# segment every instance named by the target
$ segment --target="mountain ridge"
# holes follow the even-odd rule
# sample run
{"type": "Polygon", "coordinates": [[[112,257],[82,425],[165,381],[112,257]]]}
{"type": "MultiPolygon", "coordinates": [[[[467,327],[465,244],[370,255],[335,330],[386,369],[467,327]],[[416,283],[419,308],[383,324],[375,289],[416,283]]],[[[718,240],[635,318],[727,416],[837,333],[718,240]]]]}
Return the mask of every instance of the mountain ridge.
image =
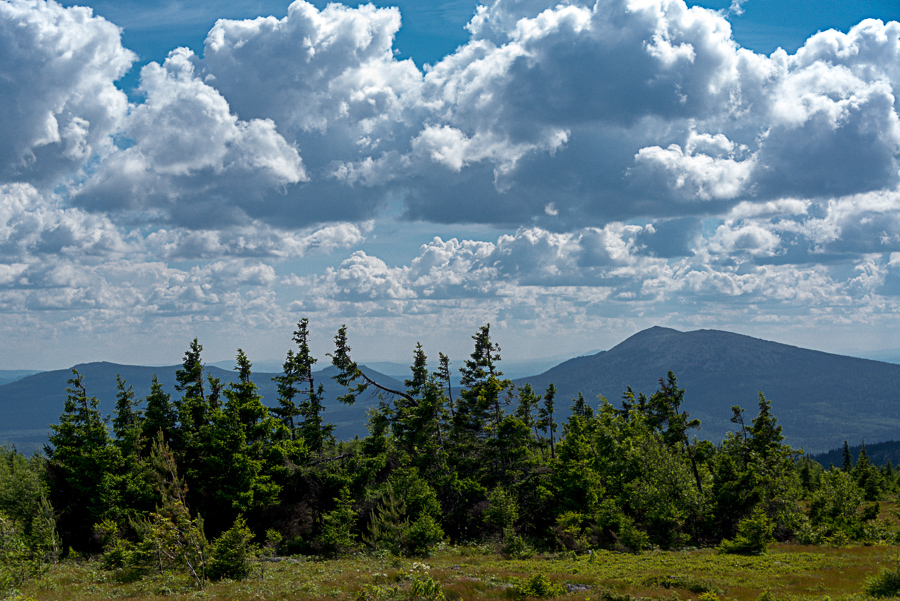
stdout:
{"type": "MultiPolygon", "coordinates": [[[[732,405],[745,407],[747,422],[755,415],[759,390],[772,402],[772,411],[783,427],[787,442],[812,453],[827,451],[847,440],[854,444],[864,439],[872,443],[899,438],[900,424],[900,366],[875,360],[838,355],[720,330],[703,329],[684,332],[659,325],[633,334],[608,350],[569,359],[539,374],[512,380],[521,387],[527,381],[541,394],[552,381],[557,389],[557,422],[564,422],[570,402],[580,391],[592,405],[600,395],[617,405],[627,387],[650,396],[658,387],[659,382],[671,369],[686,392],[683,409],[703,422],[697,437],[718,441],[734,428],[730,421],[732,405]]],[[[0,440],[38,447],[46,440],[49,423],[56,423],[63,406],[70,369],[36,373],[0,387],[0,409],[5,418],[0,426],[0,440]]],[[[99,397],[104,415],[113,412],[116,372],[133,385],[137,399],[147,395],[152,374],[156,372],[165,390],[174,396],[175,372],[181,365],[159,367],[129,366],[104,361],[74,365],[84,375],[88,394],[99,397]]],[[[330,376],[335,369],[329,365],[316,373],[317,380],[326,386],[326,419],[336,425],[336,434],[343,439],[366,434],[366,410],[378,404],[374,394],[352,406],[339,405],[336,399],[340,391],[330,376]]],[[[254,372],[253,379],[268,406],[276,405],[277,392],[272,373],[254,372]]],[[[390,387],[403,389],[402,381],[363,366],[367,374],[390,387]]],[[[209,365],[205,369],[226,384],[236,378],[236,372],[209,365]]]]}

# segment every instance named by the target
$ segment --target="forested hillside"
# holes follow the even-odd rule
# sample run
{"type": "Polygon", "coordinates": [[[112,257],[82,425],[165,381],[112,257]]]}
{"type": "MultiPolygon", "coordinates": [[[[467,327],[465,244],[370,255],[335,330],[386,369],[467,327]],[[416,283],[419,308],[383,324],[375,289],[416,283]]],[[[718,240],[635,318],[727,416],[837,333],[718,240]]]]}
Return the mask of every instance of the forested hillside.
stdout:
{"type": "MultiPolygon", "coordinates": [[[[51,424],[57,420],[66,398],[67,381],[73,376],[70,369],[41,372],[0,387],[0,405],[4,418],[0,428],[0,443],[7,442],[26,452],[42,448],[47,442],[51,424]]],[[[85,385],[91,396],[98,399],[98,409],[102,415],[112,415],[115,408],[117,375],[128,382],[138,399],[149,395],[152,378],[156,377],[163,390],[173,393],[177,382],[176,373],[180,365],[153,367],[122,365],[105,362],[98,362],[73,366],[83,376],[85,385]]],[[[368,395],[352,406],[339,403],[337,399],[341,393],[341,387],[331,379],[336,369],[329,365],[315,372],[315,378],[324,385],[323,404],[328,413],[328,419],[335,427],[334,435],[341,440],[366,435],[366,411],[377,404],[377,399],[368,395]]],[[[264,403],[269,406],[277,405],[278,394],[277,385],[272,378],[280,374],[254,372],[253,378],[264,403]]],[[[226,386],[238,380],[239,374],[236,370],[204,365],[204,372],[218,379],[226,386]]],[[[399,381],[362,366],[367,374],[394,387],[402,387],[399,381]]]]}
{"type": "Polygon", "coordinates": [[[459,371],[461,387],[455,387],[446,355],[431,363],[418,346],[407,379],[399,386],[364,373],[352,358],[347,329],[339,329],[331,353],[332,380],[344,390],[338,401],[349,406],[376,393],[365,437],[338,441],[323,405],[323,385],[308,343],[308,322],[301,319],[277,382],[277,406],[264,407],[248,357],[238,350],[235,380],[228,383],[203,365],[201,344],[194,340],[175,373],[174,396],[155,377],[143,398],[119,376],[113,418],[107,423],[77,370],[73,370],[62,414],[53,428],[45,458],[27,460],[7,448],[0,513],[35,561],[69,550],[103,554],[105,565],[138,576],[160,570],[186,570],[200,587],[207,578],[238,577],[233,549],[252,557],[254,540],[280,552],[338,556],[359,548],[422,557],[443,542],[491,542],[509,557],[526,556],[538,549],[635,551],[716,545],[722,552],[757,553],[774,539],[818,543],[829,540],[882,540],[898,536],[891,525],[877,522],[879,499],[897,489],[892,468],[878,469],[864,456],[827,471],[789,446],[769,401],[761,393],[747,411],[735,405],[726,417],[735,428],[719,445],[695,438],[701,423],[685,410],[685,393],[672,371],[662,375],[652,396],[626,389],[622,405],[561,396],[552,383],[542,391],[504,379],[498,348],[487,325],[473,335],[474,350],[459,371]],[[36,483],[25,491],[10,485],[26,476],[36,483]]]}
{"type": "MultiPolygon", "coordinates": [[[[656,327],[638,333],[607,351],[568,360],[540,374],[512,380],[518,389],[530,382],[535,390],[544,390],[553,382],[562,399],[572,399],[580,393],[593,404],[601,394],[617,408],[627,387],[650,395],[658,386],[658,378],[672,369],[685,391],[685,409],[702,422],[695,436],[718,444],[735,427],[729,420],[732,404],[750,405],[761,390],[771,400],[786,431],[786,442],[809,453],[820,453],[839,446],[845,439],[853,446],[864,440],[875,443],[895,438],[900,426],[900,365],[830,354],[715,330],[684,332],[656,327]]],[[[34,375],[0,387],[0,404],[5,418],[0,426],[0,443],[8,442],[27,452],[42,448],[64,402],[66,382],[72,371],[58,370],[34,375]]],[[[147,395],[154,374],[166,392],[173,393],[179,366],[147,367],[99,363],[76,365],[91,396],[98,397],[101,414],[112,414],[116,400],[115,377],[118,373],[133,386],[138,399],[147,395]]],[[[340,404],[341,387],[332,379],[334,366],[316,366],[315,379],[324,385],[323,405],[336,437],[343,440],[367,434],[367,410],[377,405],[377,398],[363,394],[354,405],[340,404]]],[[[254,370],[253,379],[266,407],[278,406],[277,374],[254,370]]],[[[377,366],[391,371],[392,377],[363,365],[360,368],[374,379],[398,390],[410,368],[380,362],[377,366]]],[[[233,365],[205,365],[205,370],[227,385],[239,377],[233,365]]],[[[461,358],[455,356],[449,363],[452,386],[459,386],[461,358]]],[[[560,407],[560,420],[568,417],[568,401],[560,407]]]]}

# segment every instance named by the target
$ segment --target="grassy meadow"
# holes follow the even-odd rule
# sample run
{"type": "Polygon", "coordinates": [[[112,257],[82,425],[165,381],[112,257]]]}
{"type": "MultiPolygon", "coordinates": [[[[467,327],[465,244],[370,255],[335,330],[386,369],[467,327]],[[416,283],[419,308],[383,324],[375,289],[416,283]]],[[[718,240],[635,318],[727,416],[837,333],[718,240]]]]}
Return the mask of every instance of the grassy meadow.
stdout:
{"type": "Polygon", "coordinates": [[[274,561],[260,561],[249,580],[212,582],[200,591],[183,575],[165,574],[128,582],[90,560],[67,560],[51,567],[42,577],[26,582],[12,599],[57,600],[146,599],[164,597],[173,599],[298,600],[339,599],[370,600],[435,599],[497,599],[556,598],[617,601],[631,598],[724,600],[789,599],[861,599],[864,579],[898,563],[896,547],[874,545],[836,548],[775,544],[764,554],[755,556],[723,555],[711,549],[675,551],[650,551],[639,554],[603,552],[577,556],[570,553],[538,555],[522,560],[505,559],[486,547],[445,547],[426,560],[364,556],[333,560],[320,560],[304,557],[289,557],[274,561]]]}

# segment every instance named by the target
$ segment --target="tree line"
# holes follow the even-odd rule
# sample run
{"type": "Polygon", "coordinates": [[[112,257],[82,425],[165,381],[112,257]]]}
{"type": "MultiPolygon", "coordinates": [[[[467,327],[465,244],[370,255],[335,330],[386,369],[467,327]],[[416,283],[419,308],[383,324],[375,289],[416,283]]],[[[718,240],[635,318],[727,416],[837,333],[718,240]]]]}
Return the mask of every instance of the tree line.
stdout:
{"type": "Polygon", "coordinates": [[[864,455],[827,470],[787,445],[769,401],[760,393],[754,418],[738,406],[732,407],[733,432],[717,445],[692,435],[701,424],[684,410],[685,392],[670,371],[650,396],[627,389],[617,406],[601,397],[592,403],[578,394],[565,421],[553,384],[544,391],[515,386],[500,370],[500,349],[486,324],[473,335],[474,349],[461,368],[458,388],[447,356],[440,353],[434,368],[418,344],[403,389],[394,389],[365,375],[352,357],[346,327],[337,330],[330,358],[345,393],[339,400],[350,405],[362,395],[378,395],[378,406],[368,413],[368,436],[337,441],[323,405],[323,384],[315,381],[308,320],[301,319],[277,380],[278,402],[267,408],[253,380],[249,358],[239,349],[236,358],[237,381],[226,385],[204,370],[201,344],[195,339],[185,352],[173,395],[153,379],[148,396],[137,400],[130,385],[118,377],[114,415],[103,417],[82,376],[73,370],[65,405],[42,456],[27,458],[5,447],[0,458],[0,551],[21,577],[65,553],[102,554],[104,565],[137,578],[153,570],[178,569],[202,586],[205,579],[246,575],[248,559],[259,552],[332,556],[367,550],[421,557],[443,543],[490,543],[507,556],[522,557],[538,551],[608,549],[633,552],[655,547],[716,546],[723,552],[761,552],[771,540],[795,540],[806,544],[897,538],[894,529],[877,519],[880,499],[894,492],[898,482],[892,467],[875,468],[864,455]]]}

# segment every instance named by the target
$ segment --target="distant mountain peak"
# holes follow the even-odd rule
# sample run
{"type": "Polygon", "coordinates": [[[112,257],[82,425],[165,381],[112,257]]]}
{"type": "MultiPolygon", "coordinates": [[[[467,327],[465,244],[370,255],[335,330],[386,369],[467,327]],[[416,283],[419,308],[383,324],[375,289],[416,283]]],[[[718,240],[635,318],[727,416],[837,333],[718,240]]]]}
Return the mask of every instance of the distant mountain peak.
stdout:
{"type": "Polygon", "coordinates": [[[649,396],[659,389],[659,380],[671,370],[685,391],[684,409],[702,421],[702,430],[697,434],[717,441],[734,428],[730,421],[732,405],[746,407],[748,419],[754,417],[759,391],[772,402],[772,411],[783,426],[788,442],[812,452],[829,449],[846,439],[852,442],[864,439],[874,442],[895,437],[900,421],[900,366],[816,351],[726,331],[705,329],[683,332],[668,327],[654,326],[633,335],[604,353],[570,360],[539,375],[519,380],[520,385],[529,382],[535,390],[542,390],[554,382],[561,405],[581,392],[590,402],[602,395],[616,405],[627,387],[649,396]]]}

